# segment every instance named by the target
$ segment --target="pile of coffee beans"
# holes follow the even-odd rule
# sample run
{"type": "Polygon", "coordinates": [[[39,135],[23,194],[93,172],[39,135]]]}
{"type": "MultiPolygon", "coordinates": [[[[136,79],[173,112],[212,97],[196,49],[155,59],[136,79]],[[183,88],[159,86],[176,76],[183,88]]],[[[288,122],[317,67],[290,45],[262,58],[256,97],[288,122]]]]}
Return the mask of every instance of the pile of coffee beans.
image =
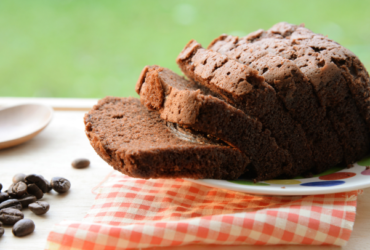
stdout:
{"type": "Polygon", "coordinates": [[[33,174],[27,175],[20,173],[14,176],[12,180],[13,182],[9,188],[3,192],[1,192],[3,186],[0,182],[0,238],[4,233],[3,225],[9,225],[13,226],[12,232],[15,236],[20,237],[27,235],[33,232],[35,228],[35,224],[32,220],[23,218],[25,217],[21,210],[28,207],[35,215],[43,215],[49,210],[50,206],[46,201],[37,201],[42,198],[43,198],[44,194],[48,193],[53,190],[59,193],[65,193],[70,189],[71,183],[66,179],[62,177],[53,177],[50,182],[41,175],[33,174]]]}

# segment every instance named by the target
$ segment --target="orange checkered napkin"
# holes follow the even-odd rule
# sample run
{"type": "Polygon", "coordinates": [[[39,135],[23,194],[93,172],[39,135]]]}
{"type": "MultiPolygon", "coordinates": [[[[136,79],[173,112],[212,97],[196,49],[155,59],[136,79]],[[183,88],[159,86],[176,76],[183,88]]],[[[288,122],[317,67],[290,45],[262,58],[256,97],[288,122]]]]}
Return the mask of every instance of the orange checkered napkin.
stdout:
{"type": "Polygon", "coordinates": [[[358,191],[323,195],[286,197],[280,196],[259,196],[204,186],[180,179],[171,180],[167,179],[148,180],[136,179],[114,172],[108,178],[98,189],[98,194],[92,207],[84,219],[79,222],[66,221],[54,226],[49,235],[46,249],[80,249],[97,250],[141,248],[164,246],[177,246],[189,244],[256,245],[287,244],[330,245],[343,246],[348,240],[353,229],[358,191]]]}

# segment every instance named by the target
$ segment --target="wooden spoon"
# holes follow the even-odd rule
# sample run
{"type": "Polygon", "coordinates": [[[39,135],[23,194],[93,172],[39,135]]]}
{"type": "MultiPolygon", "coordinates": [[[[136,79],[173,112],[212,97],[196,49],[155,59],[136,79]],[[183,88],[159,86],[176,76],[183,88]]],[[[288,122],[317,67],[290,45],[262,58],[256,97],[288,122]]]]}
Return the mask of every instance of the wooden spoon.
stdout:
{"type": "Polygon", "coordinates": [[[0,110],[0,149],[6,148],[20,144],[29,140],[35,136],[39,133],[48,125],[51,120],[53,115],[53,111],[51,107],[39,104],[24,104],[16,106],[8,107],[0,110]]]}

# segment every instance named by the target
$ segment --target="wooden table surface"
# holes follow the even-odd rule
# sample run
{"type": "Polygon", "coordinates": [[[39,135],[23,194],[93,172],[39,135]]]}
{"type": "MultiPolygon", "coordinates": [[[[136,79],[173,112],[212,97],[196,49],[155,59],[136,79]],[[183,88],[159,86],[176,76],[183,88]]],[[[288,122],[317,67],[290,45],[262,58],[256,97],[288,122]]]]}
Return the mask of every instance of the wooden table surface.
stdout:
{"type": "MultiPolygon", "coordinates": [[[[93,188],[111,172],[112,168],[101,159],[92,148],[84,133],[83,114],[97,101],[93,99],[72,99],[0,98],[0,107],[22,103],[42,103],[52,105],[55,111],[53,119],[47,128],[34,138],[24,144],[11,148],[0,150],[0,181],[5,189],[10,186],[13,175],[17,173],[29,174],[34,173],[40,174],[49,179],[55,176],[61,176],[70,180],[72,185],[71,190],[67,194],[59,195],[54,192],[50,194],[46,194],[42,200],[49,202],[50,210],[43,216],[34,215],[28,209],[24,210],[25,217],[34,220],[36,228],[33,234],[22,238],[17,238],[12,235],[11,227],[6,227],[4,236],[0,239],[0,249],[9,250],[18,249],[37,250],[45,248],[47,236],[53,225],[64,220],[80,221],[84,216],[92,204],[95,196],[92,192],[93,188]],[[71,167],[71,162],[78,157],[85,157],[91,160],[90,168],[78,170],[71,167]]],[[[370,189],[365,189],[363,195],[359,196],[356,219],[353,232],[347,245],[342,248],[337,247],[307,246],[238,246],[191,246],[191,250],[204,250],[208,249],[221,250],[231,249],[235,250],[248,249],[269,250],[296,249],[300,250],[321,249],[370,249],[370,189]]],[[[176,248],[159,248],[162,249],[190,249],[190,245],[176,248]]]]}

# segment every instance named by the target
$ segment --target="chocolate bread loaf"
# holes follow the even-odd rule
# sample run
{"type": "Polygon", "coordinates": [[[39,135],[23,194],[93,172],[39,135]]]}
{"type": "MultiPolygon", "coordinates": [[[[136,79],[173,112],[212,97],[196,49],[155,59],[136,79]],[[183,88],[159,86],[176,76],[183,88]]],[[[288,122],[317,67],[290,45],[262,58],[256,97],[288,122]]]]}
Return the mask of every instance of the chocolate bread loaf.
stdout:
{"type": "Polygon", "coordinates": [[[370,84],[369,75],[360,61],[353,53],[326,37],[312,32],[301,25],[278,23],[268,30],[259,30],[241,38],[225,35],[215,39],[206,49],[192,39],[177,58],[177,63],[188,80],[167,69],[157,66],[148,66],[144,68],[136,85],[136,90],[141,99],[107,97],[100,101],[85,117],[86,133],[93,147],[100,156],[117,170],[132,177],[149,178],[192,178],[235,179],[242,176],[258,181],[280,177],[294,177],[300,174],[320,173],[335,165],[344,163],[350,166],[370,151],[370,84]]]}
{"type": "Polygon", "coordinates": [[[252,117],[256,117],[265,127],[271,131],[273,137],[276,139],[278,146],[289,151],[291,155],[290,159],[290,163],[286,168],[282,170],[281,174],[288,176],[293,176],[310,170],[314,166],[311,148],[309,143],[301,126],[294,121],[278,99],[275,91],[270,85],[266,83],[263,77],[259,75],[258,71],[236,61],[227,59],[229,58],[216,52],[203,49],[200,44],[192,40],[186,46],[177,59],[178,65],[187,77],[209,88],[213,91],[221,95],[231,104],[252,117]]]}
{"type": "Polygon", "coordinates": [[[370,102],[369,95],[369,75],[359,60],[352,52],[324,36],[315,33],[301,26],[292,25],[287,23],[280,23],[275,25],[267,31],[261,31],[258,35],[253,37],[253,39],[249,36],[239,39],[239,43],[251,43],[256,50],[267,51],[272,54],[281,56],[291,61],[299,67],[301,71],[307,78],[312,85],[321,105],[325,110],[328,117],[337,133],[343,149],[345,162],[350,165],[362,157],[369,152],[369,130],[370,126],[369,113],[370,102]]]}
{"type": "Polygon", "coordinates": [[[132,177],[146,178],[174,178],[178,177],[199,179],[200,178],[227,179],[235,179],[245,172],[249,159],[238,150],[228,146],[210,142],[205,143],[204,140],[199,143],[180,139],[170,131],[166,124],[157,113],[150,111],[142,105],[138,99],[132,98],[124,98],[106,97],[99,102],[84,118],[86,133],[94,149],[103,159],[117,170],[132,177]]]}
{"type": "Polygon", "coordinates": [[[260,42],[252,43],[246,43],[244,38],[240,43],[238,37],[223,35],[211,42],[208,49],[218,52],[232,59],[256,69],[260,75],[264,77],[267,83],[273,87],[286,108],[294,119],[302,126],[310,143],[313,154],[313,158],[315,162],[315,166],[312,170],[313,173],[319,173],[342,162],[343,160],[343,150],[339,141],[338,135],[326,115],[326,111],[320,104],[311,84],[294,62],[283,57],[270,52],[257,45],[260,42]]]}
{"type": "Polygon", "coordinates": [[[285,168],[288,152],[278,147],[274,138],[270,136],[271,132],[263,128],[261,122],[221,100],[219,96],[203,86],[187,80],[168,69],[162,68],[158,66],[148,66],[143,69],[136,86],[136,90],[140,97],[141,103],[149,109],[158,111],[161,118],[169,122],[176,123],[180,125],[205,134],[220,139],[230,145],[239,149],[251,159],[252,164],[249,165],[249,171],[246,172],[246,177],[257,180],[271,179],[281,175],[281,169],[285,168]]]}

